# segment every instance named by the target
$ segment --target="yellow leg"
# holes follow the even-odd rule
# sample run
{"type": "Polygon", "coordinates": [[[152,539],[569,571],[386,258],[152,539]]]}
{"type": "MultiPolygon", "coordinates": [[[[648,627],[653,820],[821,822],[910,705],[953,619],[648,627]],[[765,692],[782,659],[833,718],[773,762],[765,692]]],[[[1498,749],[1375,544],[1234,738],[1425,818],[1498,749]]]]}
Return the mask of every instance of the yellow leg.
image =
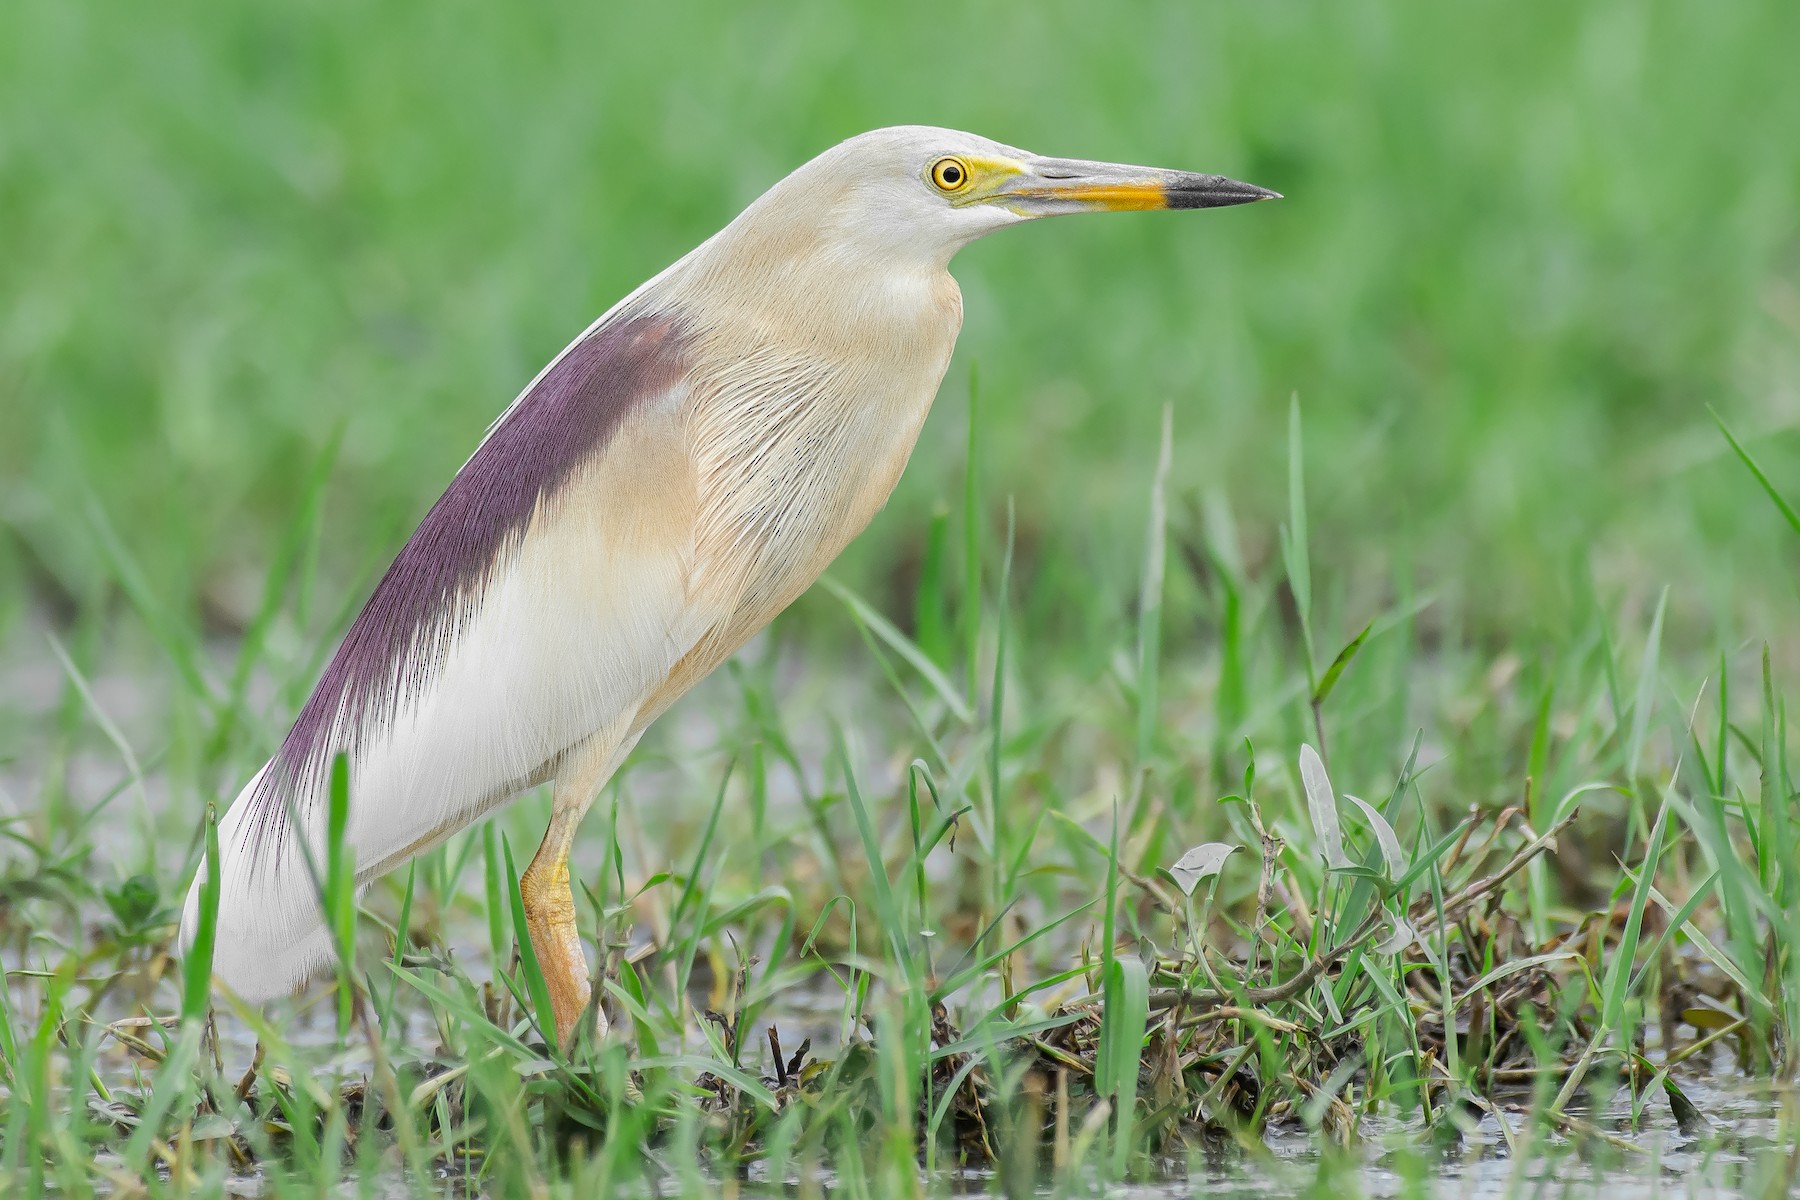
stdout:
{"type": "MultiPolygon", "coordinates": [[[[591,994],[589,970],[578,932],[568,866],[569,849],[587,803],[565,808],[559,796],[544,840],[519,883],[532,945],[547,985],[554,1013],[557,1043],[567,1046],[591,994]]],[[[607,1022],[602,1012],[597,1015],[597,1035],[604,1037],[607,1022]]]]}
{"type": "MultiPolygon", "coordinates": [[[[557,777],[551,818],[543,841],[519,882],[530,938],[550,994],[559,1045],[569,1046],[577,1023],[590,998],[589,968],[578,932],[568,864],[574,834],[600,786],[629,746],[606,746],[610,738],[595,741],[577,753],[557,777]]],[[[595,1034],[602,1039],[608,1031],[605,1013],[597,1007],[595,1034]]]]}

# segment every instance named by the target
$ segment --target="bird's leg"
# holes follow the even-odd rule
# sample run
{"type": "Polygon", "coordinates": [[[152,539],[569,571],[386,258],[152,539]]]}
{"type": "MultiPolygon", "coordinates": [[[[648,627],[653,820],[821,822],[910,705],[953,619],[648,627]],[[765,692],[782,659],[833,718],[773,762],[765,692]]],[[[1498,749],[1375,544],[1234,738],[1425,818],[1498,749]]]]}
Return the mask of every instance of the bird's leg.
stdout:
{"type": "MultiPolygon", "coordinates": [[[[578,933],[568,867],[569,853],[576,830],[592,799],[591,780],[583,779],[578,791],[557,785],[549,827],[536,855],[520,879],[521,896],[532,945],[550,993],[558,1045],[567,1046],[591,994],[587,963],[578,933]]],[[[604,1037],[608,1029],[604,1011],[596,1010],[597,1036],[604,1037]]]]}

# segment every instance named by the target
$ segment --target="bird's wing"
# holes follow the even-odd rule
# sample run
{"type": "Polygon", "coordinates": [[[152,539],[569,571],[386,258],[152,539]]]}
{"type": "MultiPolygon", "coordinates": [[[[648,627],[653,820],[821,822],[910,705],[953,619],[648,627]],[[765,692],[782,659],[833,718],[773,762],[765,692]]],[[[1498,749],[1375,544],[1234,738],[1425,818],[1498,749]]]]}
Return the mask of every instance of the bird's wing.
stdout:
{"type": "Polygon", "coordinates": [[[215,969],[245,997],[277,994],[302,981],[326,949],[309,858],[323,870],[328,779],[333,758],[344,753],[352,776],[348,844],[365,876],[434,843],[521,789],[554,775],[561,757],[609,729],[623,737],[631,718],[715,617],[695,610],[689,591],[695,508],[694,468],[680,427],[688,380],[685,339],[677,320],[660,316],[628,316],[599,323],[560,356],[498,422],[407,543],[352,626],[277,754],[245,789],[221,825],[223,903],[215,969]]]}

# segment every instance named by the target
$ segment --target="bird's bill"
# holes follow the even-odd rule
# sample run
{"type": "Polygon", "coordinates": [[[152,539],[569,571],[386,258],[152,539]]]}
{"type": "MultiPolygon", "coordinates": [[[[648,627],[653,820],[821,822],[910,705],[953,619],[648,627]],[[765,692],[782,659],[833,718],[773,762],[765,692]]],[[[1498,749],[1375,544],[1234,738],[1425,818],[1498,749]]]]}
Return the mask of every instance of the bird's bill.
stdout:
{"type": "Polygon", "coordinates": [[[992,185],[969,199],[974,202],[997,203],[1026,215],[1047,215],[1083,211],[1135,211],[1221,207],[1281,198],[1277,192],[1219,175],[1202,174],[1155,168],[1068,159],[1036,159],[1006,165],[1011,170],[991,172],[992,185]]]}

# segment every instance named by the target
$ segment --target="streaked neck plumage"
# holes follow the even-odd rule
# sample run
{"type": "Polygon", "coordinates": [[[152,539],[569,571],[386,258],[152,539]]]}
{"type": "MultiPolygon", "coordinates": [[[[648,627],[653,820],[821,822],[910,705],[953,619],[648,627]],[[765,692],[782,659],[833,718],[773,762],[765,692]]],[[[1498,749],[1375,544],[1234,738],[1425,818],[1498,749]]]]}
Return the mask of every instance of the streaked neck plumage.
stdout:
{"type": "Polygon", "coordinates": [[[767,196],[633,299],[636,311],[671,315],[690,333],[688,419],[700,497],[694,553],[712,602],[732,613],[701,646],[694,677],[713,667],[808,587],[887,500],[903,471],[951,358],[962,315],[960,291],[947,270],[947,252],[885,255],[831,230],[832,210],[802,220],[767,196]]]}

